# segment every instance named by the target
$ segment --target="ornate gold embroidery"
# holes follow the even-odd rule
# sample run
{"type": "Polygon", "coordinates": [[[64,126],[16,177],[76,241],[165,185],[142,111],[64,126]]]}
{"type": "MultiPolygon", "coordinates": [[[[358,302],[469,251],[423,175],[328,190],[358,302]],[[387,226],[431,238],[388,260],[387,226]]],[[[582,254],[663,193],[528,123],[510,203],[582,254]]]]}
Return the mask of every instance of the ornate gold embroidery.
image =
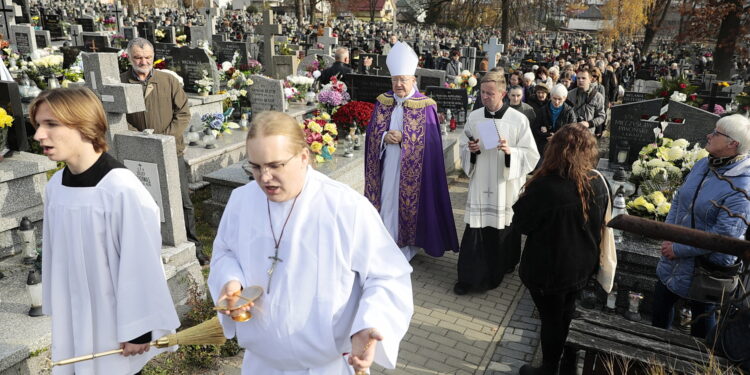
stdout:
{"type": "Polygon", "coordinates": [[[425,143],[426,110],[404,107],[404,114],[403,133],[407,135],[402,141],[402,164],[400,180],[399,203],[399,231],[398,246],[403,246],[416,244],[417,215],[418,216],[425,143]]]}
{"type": "Polygon", "coordinates": [[[404,106],[410,108],[416,109],[420,109],[425,108],[432,105],[437,105],[435,101],[428,97],[421,97],[417,98],[413,98],[405,101],[404,106]]]}

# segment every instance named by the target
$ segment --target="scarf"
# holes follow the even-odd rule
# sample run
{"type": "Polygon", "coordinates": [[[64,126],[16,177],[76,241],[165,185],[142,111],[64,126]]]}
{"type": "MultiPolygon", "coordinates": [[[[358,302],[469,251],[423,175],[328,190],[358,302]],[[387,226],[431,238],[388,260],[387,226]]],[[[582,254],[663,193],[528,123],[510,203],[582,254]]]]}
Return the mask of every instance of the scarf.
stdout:
{"type": "Polygon", "coordinates": [[[552,117],[551,126],[552,130],[556,130],[557,128],[556,124],[564,106],[564,103],[558,107],[557,108],[553,105],[551,101],[550,100],[549,105],[552,117]]]}
{"type": "Polygon", "coordinates": [[[710,167],[714,169],[724,167],[734,162],[739,160],[743,155],[737,155],[720,158],[709,155],[708,163],[710,167]]]}

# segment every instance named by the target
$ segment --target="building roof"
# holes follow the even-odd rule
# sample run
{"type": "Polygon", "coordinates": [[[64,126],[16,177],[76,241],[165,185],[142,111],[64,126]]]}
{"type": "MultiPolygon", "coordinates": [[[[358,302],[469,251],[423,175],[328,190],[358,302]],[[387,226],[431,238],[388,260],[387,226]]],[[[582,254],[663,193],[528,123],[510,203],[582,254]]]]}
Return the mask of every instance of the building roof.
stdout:
{"type": "Polygon", "coordinates": [[[601,11],[598,6],[594,5],[590,5],[588,9],[576,16],[576,18],[589,19],[599,19],[599,20],[604,18],[602,15],[601,11]]]}
{"type": "MultiPolygon", "coordinates": [[[[370,11],[371,7],[371,0],[354,0],[350,2],[349,7],[350,11],[355,12],[365,12],[370,11]]],[[[386,0],[375,0],[375,11],[378,12],[382,10],[385,5],[386,0]]]]}

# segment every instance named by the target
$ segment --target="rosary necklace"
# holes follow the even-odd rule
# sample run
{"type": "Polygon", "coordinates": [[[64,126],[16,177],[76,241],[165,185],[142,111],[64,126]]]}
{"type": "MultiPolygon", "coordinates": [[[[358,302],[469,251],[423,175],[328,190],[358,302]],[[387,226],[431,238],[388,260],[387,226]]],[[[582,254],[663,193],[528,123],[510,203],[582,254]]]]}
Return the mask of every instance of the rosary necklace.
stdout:
{"type": "Polygon", "coordinates": [[[299,194],[295,197],[288,215],[287,216],[282,227],[280,235],[277,241],[273,226],[270,209],[270,201],[267,197],[267,208],[268,212],[269,222],[275,246],[275,251],[273,256],[267,257],[273,261],[271,267],[267,270],[268,278],[268,283],[266,291],[270,295],[270,290],[272,278],[275,269],[278,262],[283,262],[283,260],[278,257],[279,247],[286,227],[294,208],[297,199],[299,194]]]}

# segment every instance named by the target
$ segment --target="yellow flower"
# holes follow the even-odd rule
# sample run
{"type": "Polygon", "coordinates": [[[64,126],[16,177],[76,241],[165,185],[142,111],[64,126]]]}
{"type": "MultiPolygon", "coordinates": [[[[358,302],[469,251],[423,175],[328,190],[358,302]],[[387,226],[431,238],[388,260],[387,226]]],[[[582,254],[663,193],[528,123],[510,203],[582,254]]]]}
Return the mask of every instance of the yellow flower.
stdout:
{"type": "Polygon", "coordinates": [[[304,123],[300,122],[298,123],[301,129],[305,129],[306,125],[304,123]]]}
{"type": "Polygon", "coordinates": [[[322,112],[321,118],[326,121],[330,120],[330,118],[331,118],[329,114],[324,112],[323,114],[322,112]]]}
{"type": "Polygon", "coordinates": [[[327,147],[329,154],[333,155],[335,153],[336,149],[334,146],[327,146],[327,147]]]}
{"type": "Polygon", "coordinates": [[[651,213],[655,212],[656,208],[654,205],[655,204],[649,203],[647,202],[645,206],[644,206],[647,211],[647,212],[651,213]]]}
{"type": "Polygon", "coordinates": [[[681,138],[672,142],[672,146],[675,146],[683,148],[687,148],[689,145],[689,141],[686,140],[682,138],[681,138]]]}
{"type": "Polygon", "coordinates": [[[660,191],[655,191],[649,195],[650,200],[656,205],[658,206],[664,204],[662,203],[666,203],[666,198],[662,192],[660,191]]]}
{"type": "Polygon", "coordinates": [[[3,115],[5,116],[0,116],[0,127],[4,128],[5,127],[11,127],[14,119],[13,117],[8,115],[3,115]]]}
{"type": "Polygon", "coordinates": [[[1,107],[0,108],[0,117],[7,115],[7,113],[5,109],[1,107]]]}
{"type": "Polygon", "coordinates": [[[316,154],[315,159],[317,163],[321,163],[325,162],[325,160],[322,156],[318,155],[317,156],[316,154]]]}
{"type": "Polygon", "coordinates": [[[328,134],[324,134],[322,138],[323,142],[328,145],[331,145],[333,141],[333,138],[328,134]]]}
{"type": "Polygon", "coordinates": [[[646,205],[650,203],[642,196],[638,196],[635,200],[632,201],[633,207],[638,208],[645,208],[646,205]]]}
{"type": "Polygon", "coordinates": [[[324,130],[329,131],[327,132],[332,132],[336,130],[336,124],[334,123],[326,123],[324,130]]]}
{"type": "Polygon", "coordinates": [[[315,141],[310,146],[311,151],[312,151],[315,153],[320,153],[322,149],[323,145],[322,143],[315,141]]]}
{"type": "Polygon", "coordinates": [[[308,128],[312,131],[317,133],[321,133],[323,129],[317,122],[310,122],[308,126],[308,128]]]}
{"type": "Polygon", "coordinates": [[[661,216],[667,216],[671,208],[671,204],[669,202],[665,202],[662,204],[657,206],[657,214],[661,216]]]}

